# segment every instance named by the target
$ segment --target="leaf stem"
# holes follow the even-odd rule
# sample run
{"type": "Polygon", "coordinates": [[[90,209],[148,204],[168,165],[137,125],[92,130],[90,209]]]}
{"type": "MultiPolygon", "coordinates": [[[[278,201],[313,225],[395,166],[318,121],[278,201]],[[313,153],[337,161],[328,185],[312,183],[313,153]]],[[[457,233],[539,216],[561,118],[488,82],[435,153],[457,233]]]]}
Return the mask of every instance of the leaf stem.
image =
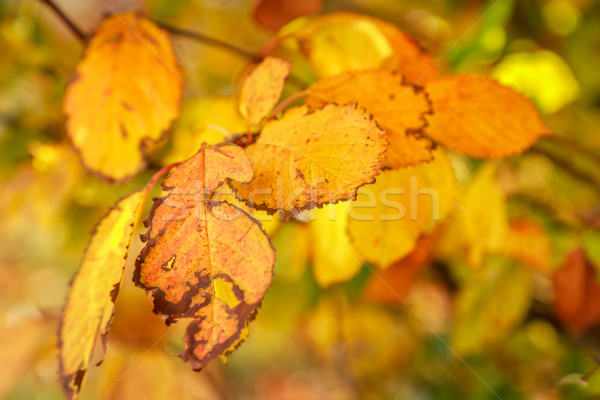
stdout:
{"type": "Polygon", "coordinates": [[[210,37],[198,32],[176,27],[166,23],[154,20],[153,22],[158,26],[173,34],[195,40],[212,46],[217,47],[230,51],[230,52],[251,60],[261,60],[261,56],[250,51],[215,38],[210,37]]]}
{"type": "Polygon", "coordinates": [[[272,111],[270,117],[269,115],[269,119],[273,119],[274,118],[287,107],[293,102],[306,96],[306,92],[304,91],[300,91],[288,97],[279,103],[272,111]]]}
{"type": "Polygon", "coordinates": [[[149,181],[146,187],[148,191],[152,189],[155,185],[159,179],[160,179],[165,175],[171,170],[181,164],[181,162],[176,162],[165,166],[155,173],[149,181]]]}
{"type": "Polygon", "coordinates": [[[52,9],[52,10],[70,30],[81,42],[87,42],[87,36],[63,11],[57,4],[55,4],[53,0],[38,0],[45,4],[52,9]]]}

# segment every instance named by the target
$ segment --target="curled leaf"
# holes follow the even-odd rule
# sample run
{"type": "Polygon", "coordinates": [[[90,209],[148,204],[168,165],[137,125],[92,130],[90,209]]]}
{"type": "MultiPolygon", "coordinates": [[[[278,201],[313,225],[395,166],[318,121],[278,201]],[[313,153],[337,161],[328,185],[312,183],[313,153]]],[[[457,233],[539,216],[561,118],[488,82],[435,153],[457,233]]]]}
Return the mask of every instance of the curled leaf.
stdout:
{"type": "Polygon", "coordinates": [[[287,77],[290,71],[291,65],[288,61],[272,57],[266,57],[248,76],[244,82],[240,93],[239,108],[242,115],[247,118],[248,124],[251,126],[257,125],[272,109],[276,104],[280,97],[287,77]]]}
{"type": "Polygon", "coordinates": [[[75,398],[80,389],[83,377],[90,364],[96,341],[99,335],[104,349],[114,310],[115,302],[122,279],[127,255],[135,224],[139,218],[144,199],[146,195],[145,191],[135,191],[117,202],[98,224],[88,245],[81,265],[72,282],[66,304],[62,313],[59,331],[59,375],[67,398],[75,398]]]}
{"type": "Polygon", "coordinates": [[[181,80],[179,70],[167,34],[148,20],[134,13],[114,15],[103,22],[91,41],[72,81],[67,90],[64,102],[64,110],[68,117],[67,132],[83,163],[89,170],[109,180],[123,181],[140,171],[145,166],[144,155],[149,144],[160,139],[177,114],[181,92],[181,80]]]}
{"type": "Polygon", "coordinates": [[[424,115],[432,113],[431,104],[423,91],[415,86],[405,83],[403,77],[398,73],[386,70],[363,70],[344,73],[320,80],[307,89],[306,104],[312,109],[319,107],[331,102],[342,104],[357,101],[359,106],[364,108],[373,115],[377,122],[385,131],[385,136],[389,143],[386,155],[386,166],[395,168],[415,165],[432,159],[432,152],[433,142],[428,138],[423,136],[423,129],[427,124],[424,115]]]}
{"type": "Polygon", "coordinates": [[[240,147],[230,145],[218,147],[203,147],[198,153],[173,170],[162,185],[167,195],[155,200],[151,213],[145,223],[149,229],[141,238],[147,242],[136,262],[134,283],[147,290],[153,300],[155,313],[163,316],[168,324],[183,318],[189,320],[185,337],[186,347],[179,356],[197,370],[203,368],[211,360],[232,350],[245,336],[247,327],[271,282],[274,262],[274,250],[259,223],[242,210],[223,201],[212,200],[211,195],[227,178],[245,182],[253,177],[251,164],[240,147]]]}
{"type": "Polygon", "coordinates": [[[501,85],[492,79],[474,76],[451,76],[427,84],[427,92],[433,104],[434,115],[428,118],[429,126],[426,130],[426,134],[439,143],[473,157],[492,158],[503,157],[519,154],[531,146],[541,137],[550,135],[550,131],[545,126],[532,102],[514,90],[501,85]]]}
{"type": "Polygon", "coordinates": [[[358,187],[371,182],[378,173],[384,157],[385,143],[383,132],[367,113],[353,105],[340,106],[332,104],[308,113],[308,107],[296,107],[288,110],[279,120],[271,121],[265,125],[258,140],[247,148],[246,152],[252,163],[255,173],[254,179],[248,184],[233,183],[233,187],[241,198],[251,205],[273,211],[279,209],[293,213],[325,204],[354,198],[358,187]]]}

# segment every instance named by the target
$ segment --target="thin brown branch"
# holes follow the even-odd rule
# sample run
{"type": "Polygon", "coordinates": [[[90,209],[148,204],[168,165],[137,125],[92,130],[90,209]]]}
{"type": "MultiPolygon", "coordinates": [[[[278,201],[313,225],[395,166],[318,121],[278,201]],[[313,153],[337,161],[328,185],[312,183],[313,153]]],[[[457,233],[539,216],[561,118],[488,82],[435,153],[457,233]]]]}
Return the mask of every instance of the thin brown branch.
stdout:
{"type": "Polygon", "coordinates": [[[39,0],[48,6],[61,20],[69,29],[81,42],[85,42],[87,40],[87,36],[63,11],[57,4],[55,4],[53,0],[39,0]]]}
{"type": "Polygon", "coordinates": [[[255,60],[260,60],[260,56],[250,51],[218,39],[207,36],[201,33],[177,27],[171,25],[160,21],[153,21],[155,24],[173,34],[195,40],[211,46],[218,47],[231,52],[232,53],[254,61],[255,60]]]}

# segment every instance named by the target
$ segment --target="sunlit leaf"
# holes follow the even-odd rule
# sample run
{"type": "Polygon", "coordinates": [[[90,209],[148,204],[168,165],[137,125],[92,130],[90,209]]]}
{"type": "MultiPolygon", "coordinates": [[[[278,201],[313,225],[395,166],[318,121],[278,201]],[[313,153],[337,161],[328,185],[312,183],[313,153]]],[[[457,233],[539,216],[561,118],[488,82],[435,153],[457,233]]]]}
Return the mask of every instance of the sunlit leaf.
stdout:
{"type": "Polygon", "coordinates": [[[362,264],[361,260],[349,246],[350,238],[347,231],[348,223],[347,203],[342,202],[335,204],[330,204],[315,211],[315,220],[308,223],[312,241],[312,265],[315,278],[321,287],[327,287],[334,283],[346,281],[358,273],[362,264]]]}
{"type": "Polygon", "coordinates": [[[376,184],[359,189],[357,201],[351,204],[349,230],[353,246],[366,261],[385,268],[407,255],[415,246],[420,235],[431,231],[439,221],[444,219],[455,204],[457,196],[457,183],[453,167],[447,155],[441,149],[436,151],[434,161],[413,167],[384,171],[377,179],[376,184]]]}
{"type": "Polygon", "coordinates": [[[506,250],[507,254],[515,259],[520,261],[526,266],[538,271],[543,271],[547,270],[551,264],[551,245],[549,236],[543,228],[535,220],[522,218],[511,222],[510,227],[506,250]]]}
{"type": "Polygon", "coordinates": [[[358,187],[371,182],[378,173],[384,157],[385,143],[382,130],[375,124],[370,115],[353,105],[340,106],[332,104],[309,113],[307,107],[298,107],[290,109],[278,120],[271,121],[265,125],[258,140],[253,144],[247,147],[246,152],[252,163],[255,173],[254,179],[248,184],[233,183],[234,188],[240,197],[258,208],[264,207],[269,210],[281,209],[293,213],[323,204],[353,198],[358,187]]]}
{"type": "Polygon", "coordinates": [[[598,283],[596,270],[587,259],[582,249],[575,249],[568,254],[564,265],[554,273],[553,279],[555,298],[555,309],[557,314],[568,327],[575,332],[583,332],[600,323],[600,283],[598,283]]]}
{"type": "Polygon", "coordinates": [[[417,87],[407,84],[399,73],[385,70],[362,70],[340,74],[319,81],[307,89],[306,104],[312,109],[319,107],[332,102],[340,104],[344,104],[355,101],[373,115],[377,122],[386,132],[385,136],[389,143],[385,165],[394,168],[415,165],[432,159],[432,141],[423,135],[423,129],[427,124],[424,116],[432,112],[431,105],[424,92],[417,87]]]}
{"type": "Polygon", "coordinates": [[[115,304],[123,275],[125,263],[135,224],[140,215],[143,200],[146,195],[145,191],[135,191],[117,202],[96,227],[86,250],[80,267],[72,282],[71,287],[62,315],[59,331],[59,372],[63,388],[68,398],[76,396],[80,389],[83,377],[90,364],[95,344],[99,337],[105,349],[115,304]]]}
{"type": "Polygon", "coordinates": [[[154,303],[154,312],[164,317],[167,324],[183,319],[189,320],[185,337],[186,348],[179,355],[196,370],[206,367],[209,361],[232,350],[246,334],[247,327],[271,282],[275,255],[268,238],[259,223],[242,210],[225,202],[210,199],[211,194],[229,178],[246,183],[253,175],[251,164],[240,147],[228,145],[219,147],[202,147],[198,153],[172,171],[163,184],[166,195],[156,199],[145,225],[149,228],[142,238],[147,243],[137,260],[133,282],[147,290],[154,303]]]}
{"type": "Polygon", "coordinates": [[[494,158],[519,154],[531,146],[541,137],[549,135],[550,131],[545,126],[532,102],[514,90],[506,87],[489,78],[465,75],[445,77],[427,84],[426,90],[433,104],[434,115],[428,117],[429,125],[425,133],[439,143],[473,157],[494,158]]]}
{"type": "Polygon", "coordinates": [[[272,57],[267,57],[250,73],[243,83],[240,94],[239,103],[239,108],[242,115],[247,118],[248,124],[251,126],[257,125],[272,109],[276,104],[279,99],[287,77],[290,71],[291,65],[288,61],[272,57]]]}
{"type": "Polygon", "coordinates": [[[294,32],[284,32],[298,39],[301,48],[309,60],[319,78],[327,77],[348,71],[377,68],[383,68],[395,70],[412,82],[423,82],[438,75],[433,61],[428,55],[424,53],[416,42],[406,34],[393,25],[376,18],[358,14],[338,12],[315,17],[294,32]]]}
{"type": "Polygon", "coordinates": [[[171,122],[177,115],[181,93],[181,80],[179,70],[167,34],[158,28],[150,21],[135,14],[116,14],[104,21],[90,42],[83,59],[77,68],[76,75],[67,90],[64,102],[64,110],[68,117],[67,130],[73,144],[77,149],[85,166],[94,173],[110,180],[122,181],[139,172],[145,165],[144,154],[150,144],[161,138],[171,122]]]}
{"type": "Polygon", "coordinates": [[[531,272],[517,266],[493,261],[476,273],[462,289],[456,300],[451,346],[460,355],[481,351],[496,343],[510,333],[524,317],[531,301],[533,282],[531,272]]]}

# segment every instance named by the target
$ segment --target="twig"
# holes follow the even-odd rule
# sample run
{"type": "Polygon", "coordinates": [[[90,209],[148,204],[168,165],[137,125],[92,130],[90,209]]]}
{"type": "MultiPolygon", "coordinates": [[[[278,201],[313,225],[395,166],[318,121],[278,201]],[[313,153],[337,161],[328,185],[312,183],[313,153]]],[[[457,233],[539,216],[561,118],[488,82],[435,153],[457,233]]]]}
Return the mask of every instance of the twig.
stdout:
{"type": "Polygon", "coordinates": [[[163,22],[157,21],[152,21],[158,26],[174,34],[201,42],[206,44],[224,49],[251,60],[260,60],[260,56],[250,51],[220,40],[215,38],[209,37],[201,33],[173,26],[163,22]]]}
{"type": "Polygon", "coordinates": [[[53,11],[62,21],[70,30],[81,42],[85,42],[87,39],[87,35],[81,30],[75,24],[54,2],[53,0],[39,0],[44,3],[53,10],[53,11]]]}

